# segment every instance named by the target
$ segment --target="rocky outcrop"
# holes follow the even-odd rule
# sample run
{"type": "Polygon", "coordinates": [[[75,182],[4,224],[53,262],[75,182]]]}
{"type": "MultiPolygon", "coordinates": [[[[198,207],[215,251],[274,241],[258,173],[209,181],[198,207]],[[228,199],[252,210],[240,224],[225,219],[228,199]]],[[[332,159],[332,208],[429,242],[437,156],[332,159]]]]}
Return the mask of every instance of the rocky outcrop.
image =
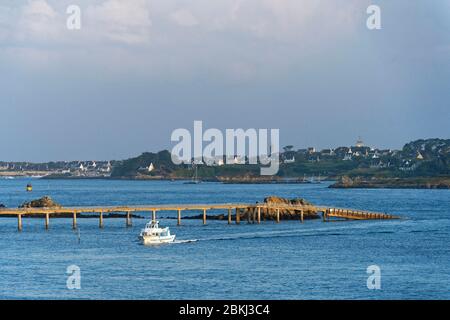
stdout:
{"type": "Polygon", "coordinates": [[[61,208],[62,206],[55,202],[49,197],[47,196],[42,197],[42,198],[28,202],[23,203],[19,208],[61,208]]]}
{"type": "Polygon", "coordinates": [[[355,181],[349,177],[347,176],[341,176],[339,180],[329,187],[334,188],[350,188],[354,186],[356,181],[356,183],[360,183],[361,182],[361,178],[356,178],[355,181]]]}
{"type": "MultiPolygon", "coordinates": [[[[296,220],[300,219],[302,210],[303,212],[304,219],[312,219],[319,218],[318,209],[311,203],[301,198],[288,199],[275,196],[269,196],[264,199],[264,205],[270,206],[274,206],[274,208],[261,208],[261,218],[264,220],[276,220],[277,216],[277,210],[275,207],[280,207],[280,220],[296,220]]],[[[246,219],[250,217],[252,220],[257,211],[256,207],[252,207],[245,210],[241,218],[246,219]]]]}
{"type": "Polygon", "coordinates": [[[408,178],[373,178],[368,179],[361,177],[350,178],[344,176],[335,183],[329,186],[331,188],[378,188],[401,189],[450,189],[450,177],[430,177],[408,178]]]}
{"type": "MultiPolygon", "coordinates": [[[[274,196],[269,196],[264,199],[263,205],[272,206],[275,208],[261,208],[261,220],[277,220],[277,212],[276,207],[280,207],[280,220],[300,220],[302,210],[304,219],[316,219],[321,217],[318,214],[318,209],[311,203],[301,198],[288,199],[274,196]]],[[[252,221],[256,219],[257,211],[257,206],[262,204],[257,203],[253,206],[251,206],[240,212],[240,219],[243,221],[248,219],[252,221]]],[[[219,215],[207,215],[207,220],[227,220],[227,214],[221,214],[219,215]]],[[[203,214],[192,216],[183,216],[183,219],[203,219],[203,214]]],[[[236,215],[232,213],[232,220],[236,221],[236,215]]],[[[173,217],[165,217],[168,219],[177,219],[173,217]]]]}
{"type": "Polygon", "coordinates": [[[264,199],[264,203],[269,205],[274,204],[274,205],[278,205],[282,204],[283,205],[302,206],[313,206],[313,204],[309,202],[302,198],[300,198],[288,199],[275,196],[269,196],[264,199]]]}

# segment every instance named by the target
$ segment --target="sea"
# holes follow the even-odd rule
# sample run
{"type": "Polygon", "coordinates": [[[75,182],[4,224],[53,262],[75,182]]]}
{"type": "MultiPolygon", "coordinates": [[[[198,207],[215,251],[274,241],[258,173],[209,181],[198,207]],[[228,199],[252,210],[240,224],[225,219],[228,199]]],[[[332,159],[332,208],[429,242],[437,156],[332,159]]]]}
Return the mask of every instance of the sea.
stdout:
{"type": "MultiPolygon", "coordinates": [[[[0,202],[11,208],[17,207],[24,202],[47,195],[64,206],[96,206],[219,203],[254,203],[272,195],[289,198],[303,198],[318,205],[370,210],[402,216],[399,220],[339,221],[306,220],[303,224],[298,221],[264,222],[257,224],[240,223],[228,225],[227,221],[211,220],[204,227],[201,220],[184,219],[181,226],[176,225],[176,212],[158,213],[161,225],[169,226],[176,239],[175,243],[157,246],[144,246],[138,240],[139,232],[150,218],[150,213],[138,213],[143,219],[134,218],[132,227],[126,228],[124,218],[104,219],[104,228],[99,230],[98,219],[78,219],[78,230],[72,230],[72,220],[64,218],[50,219],[50,229],[45,231],[44,218],[24,218],[22,232],[17,232],[17,218],[0,218],[0,299],[303,299],[450,299],[450,190],[366,189],[331,189],[328,182],[317,184],[227,184],[214,183],[186,184],[180,181],[52,180],[17,178],[0,180],[0,202]],[[25,192],[26,183],[33,183],[33,193],[25,192]]],[[[183,212],[183,216],[195,216],[201,212],[183,212]]],[[[207,214],[219,214],[227,212],[214,211],[207,214]]]]}

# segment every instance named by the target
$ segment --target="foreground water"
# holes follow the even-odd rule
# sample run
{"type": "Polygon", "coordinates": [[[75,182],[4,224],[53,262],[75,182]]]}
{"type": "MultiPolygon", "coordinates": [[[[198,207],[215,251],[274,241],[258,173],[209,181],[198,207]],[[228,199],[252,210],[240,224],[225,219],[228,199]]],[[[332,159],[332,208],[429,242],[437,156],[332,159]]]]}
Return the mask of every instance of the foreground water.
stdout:
{"type": "MultiPolygon", "coordinates": [[[[145,204],[251,202],[260,201],[266,196],[303,197],[316,204],[374,210],[400,215],[406,219],[387,221],[360,221],[324,223],[319,220],[307,221],[303,224],[293,221],[280,223],[266,222],[260,225],[228,225],[223,221],[209,221],[206,227],[198,220],[183,220],[183,225],[178,227],[174,219],[159,219],[177,235],[178,243],[156,247],[145,247],[137,242],[137,235],[147,220],[134,218],[132,228],[125,228],[125,219],[105,219],[105,229],[98,229],[98,219],[78,219],[79,233],[71,230],[71,219],[51,219],[49,231],[45,231],[43,219],[24,219],[24,231],[18,234],[16,219],[6,218],[0,219],[0,299],[234,299],[450,299],[450,190],[346,190],[328,189],[327,184],[307,185],[226,185],[211,183],[188,185],[176,182],[78,180],[33,180],[34,193],[23,192],[28,179],[11,180],[0,180],[0,202],[10,207],[16,207],[24,201],[48,195],[65,206],[145,204]],[[77,265],[81,271],[81,290],[69,290],[66,285],[67,277],[66,270],[69,265],[77,265]],[[372,264],[381,268],[381,290],[367,289],[367,268],[372,264]]],[[[164,217],[175,217],[177,213],[164,213],[164,217]]]]}

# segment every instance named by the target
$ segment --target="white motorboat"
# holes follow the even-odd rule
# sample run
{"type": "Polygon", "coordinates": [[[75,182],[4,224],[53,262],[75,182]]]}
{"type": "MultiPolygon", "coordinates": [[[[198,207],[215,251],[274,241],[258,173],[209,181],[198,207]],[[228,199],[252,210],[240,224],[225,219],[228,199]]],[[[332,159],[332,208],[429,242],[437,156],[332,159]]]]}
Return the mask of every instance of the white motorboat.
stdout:
{"type": "Polygon", "coordinates": [[[142,241],[144,245],[158,244],[167,243],[173,242],[175,238],[175,235],[171,235],[170,232],[169,227],[161,228],[159,226],[159,221],[152,221],[147,223],[145,227],[141,232],[139,237],[141,241],[142,241]]]}

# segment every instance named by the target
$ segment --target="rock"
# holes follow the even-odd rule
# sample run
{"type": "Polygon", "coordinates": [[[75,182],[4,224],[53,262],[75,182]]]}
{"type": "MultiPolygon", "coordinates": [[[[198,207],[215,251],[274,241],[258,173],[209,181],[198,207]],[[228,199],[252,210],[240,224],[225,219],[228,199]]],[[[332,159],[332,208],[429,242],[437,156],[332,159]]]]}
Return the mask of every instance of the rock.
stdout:
{"type": "Polygon", "coordinates": [[[300,198],[289,199],[273,196],[269,196],[264,199],[264,203],[269,204],[277,204],[301,206],[314,206],[309,202],[304,199],[300,198]]]}
{"type": "Polygon", "coordinates": [[[23,203],[19,208],[61,208],[62,206],[53,201],[50,197],[46,196],[42,197],[42,198],[28,202],[23,203]]]}
{"type": "MultiPolygon", "coordinates": [[[[269,196],[264,199],[264,204],[269,205],[279,205],[287,207],[291,206],[295,206],[297,208],[293,209],[286,208],[280,209],[280,220],[299,220],[301,216],[301,211],[303,211],[304,219],[312,219],[319,218],[317,212],[317,208],[311,203],[301,198],[288,199],[274,196],[269,196]]],[[[276,209],[263,208],[261,211],[261,218],[269,220],[276,220],[277,211],[276,209]]],[[[257,208],[247,208],[241,218],[246,220],[249,214],[251,218],[255,212],[252,212],[257,208]]]]}
{"type": "Polygon", "coordinates": [[[0,203],[0,210],[2,208],[6,208],[6,206],[5,205],[0,203]]]}
{"type": "Polygon", "coordinates": [[[337,186],[345,188],[345,187],[349,187],[353,186],[354,182],[350,177],[346,176],[343,176],[333,185],[337,186]]]}
{"type": "Polygon", "coordinates": [[[381,188],[423,189],[450,189],[450,178],[445,176],[439,177],[395,178],[382,178],[372,177],[370,179],[358,176],[351,179],[347,177],[343,177],[335,183],[329,186],[329,188],[381,188]]]}

